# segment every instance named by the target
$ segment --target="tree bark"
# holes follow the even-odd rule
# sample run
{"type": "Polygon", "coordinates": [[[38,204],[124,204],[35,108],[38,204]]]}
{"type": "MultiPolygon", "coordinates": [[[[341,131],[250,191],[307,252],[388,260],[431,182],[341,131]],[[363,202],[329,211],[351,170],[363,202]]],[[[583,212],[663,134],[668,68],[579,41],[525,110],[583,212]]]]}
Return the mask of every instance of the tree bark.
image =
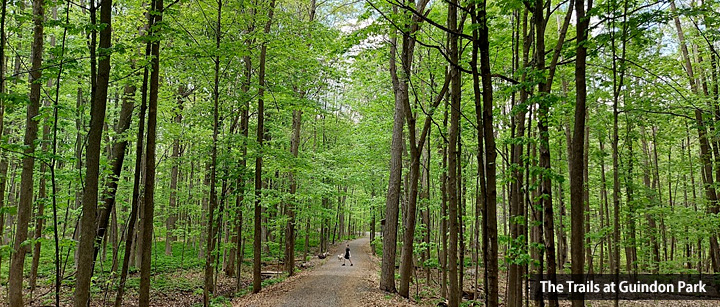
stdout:
{"type": "MultiPolygon", "coordinates": [[[[524,192],[522,188],[523,176],[525,165],[522,158],[523,152],[523,146],[522,142],[516,142],[511,148],[512,180],[510,192],[510,216],[509,225],[511,240],[510,245],[514,251],[519,247],[524,251],[524,243],[518,242],[523,232],[523,227],[518,220],[525,216],[525,206],[523,200],[524,192]]],[[[507,293],[509,306],[521,306],[523,301],[522,280],[522,265],[515,261],[509,264],[507,293]]],[[[519,101],[512,109],[516,109],[512,124],[514,129],[513,138],[523,138],[525,135],[525,126],[527,107],[525,105],[528,98],[528,90],[522,87],[519,94],[519,101]]],[[[528,31],[528,12],[524,10],[522,24],[522,29],[520,33],[523,38],[522,65],[523,69],[528,67],[529,63],[529,54],[532,40],[531,35],[528,31]]],[[[517,252],[512,252],[509,256],[513,261],[518,257],[517,252]]],[[[521,78],[522,82],[526,82],[527,73],[523,72],[521,78]]]]}
{"type": "MultiPolygon", "coordinates": [[[[294,275],[295,259],[295,236],[296,202],[297,201],[294,196],[297,190],[297,181],[295,178],[294,172],[289,173],[291,199],[287,209],[288,221],[286,227],[285,239],[286,244],[285,249],[285,269],[290,277],[294,275]]],[[[300,137],[300,133],[302,121],[302,110],[294,110],[293,115],[292,128],[293,132],[291,138],[290,151],[294,158],[298,157],[300,137]]]]}
{"type": "Polygon", "coordinates": [[[457,172],[458,172],[457,141],[459,137],[459,129],[461,98],[461,76],[458,68],[459,60],[458,37],[454,32],[457,31],[458,26],[457,17],[457,10],[458,0],[452,0],[449,5],[448,10],[448,28],[450,29],[449,38],[449,53],[451,82],[450,91],[450,125],[448,135],[448,182],[447,187],[449,199],[448,198],[449,218],[449,247],[448,251],[449,289],[449,307],[455,307],[459,306],[461,299],[461,290],[458,283],[458,234],[459,230],[458,219],[458,209],[459,205],[457,189],[459,180],[457,172]]]}
{"type": "MultiPolygon", "coordinates": [[[[217,182],[217,152],[219,128],[219,107],[220,59],[220,55],[217,53],[213,59],[214,65],[213,111],[213,126],[212,143],[210,163],[210,189],[208,213],[206,251],[206,258],[204,274],[203,301],[204,306],[209,306],[211,297],[215,293],[213,280],[214,274],[214,270],[213,266],[217,255],[215,249],[216,233],[222,226],[219,222],[222,216],[222,210],[218,211],[217,222],[215,219],[215,211],[218,205],[216,188],[217,182]]],[[[221,40],[222,13],[223,1],[218,0],[217,19],[215,26],[215,48],[219,53],[221,40]]],[[[220,193],[225,193],[223,189],[220,193]]]]}
{"type": "Polygon", "coordinates": [[[481,1],[478,8],[473,7],[471,16],[474,23],[479,23],[479,27],[473,29],[473,54],[472,61],[473,87],[475,98],[475,107],[478,131],[478,149],[477,156],[480,193],[477,202],[482,212],[482,231],[483,237],[482,241],[483,253],[484,281],[486,290],[485,301],[485,306],[498,306],[498,264],[496,194],[496,148],[493,128],[492,124],[493,118],[492,110],[493,106],[493,91],[489,58],[489,46],[486,1],[481,1]],[[480,72],[477,71],[478,52],[480,56],[480,72]],[[484,153],[483,157],[483,144],[485,144],[484,153]],[[482,81],[478,80],[482,76],[482,81]]]}
{"type": "MultiPolygon", "coordinates": [[[[113,144],[112,156],[110,157],[112,173],[107,180],[105,191],[104,206],[98,215],[97,226],[97,231],[95,237],[94,260],[97,259],[97,254],[99,250],[99,246],[106,234],[109,221],[115,206],[118,183],[121,173],[126,152],[128,141],[125,139],[113,144]]],[[[134,98],[136,87],[132,85],[126,85],[125,90],[124,97],[119,116],[118,123],[116,130],[116,135],[123,135],[131,125],[132,119],[132,113],[134,106],[134,98]]]]}
{"type": "MultiPolygon", "coordinates": [[[[243,228],[243,215],[244,197],[247,181],[245,178],[247,171],[247,143],[249,132],[249,112],[250,100],[245,100],[241,113],[240,128],[242,137],[240,161],[238,161],[240,172],[238,179],[238,194],[236,202],[236,206],[239,213],[237,229],[237,243],[236,248],[237,250],[236,261],[237,259],[236,288],[240,288],[243,252],[243,238],[242,234],[243,228]]],[[[243,58],[244,66],[244,80],[241,89],[244,93],[248,92],[251,84],[252,70],[252,64],[250,56],[248,55],[243,58]]],[[[250,46],[251,40],[246,40],[246,46],[250,46]]]]}
{"type": "Polygon", "coordinates": [[[42,74],[42,59],[44,43],[43,37],[44,5],[44,0],[33,0],[33,19],[34,27],[33,31],[32,60],[30,75],[30,89],[25,128],[24,143],[25,148],[23,152],[20,195],[19,202],[17,206],[17,223],[12,258],[9,275],[8,292],[8,302],[11,307],[18,307],[23,306],[22,292],[23,288],[23,272],[25,256],[29,246],[25,242],[28,235],[28,226],[33,209],[33,181],[35,142],[38,132],[38,122],[35,118],[39,113],[42,85],[39,81],[42,74]]]}
{"type": "MultiPolygon", "coordinates": [[[[147,141],[146,151],[144,207],[142,219],[143,228],[142,235],[142,253],[140,273],[139,306],[149,306],[151,258],[153,231],[154,203],[155,175],[156,166],[155,163],[157,127],[157,109],[159,86],[159,56],[160,38],[151,42],[150,62],[151,68],[149,83],[148,110],[147,141]]],[[[154,5],[151,8],[151,15],[155,15],[150,31],[151,35],[157,35],[155,28],[157,24],[162,22],[163,0],[153,0],[154,5]]]]}
{"type": "MultiPolygon", "coordinates": [[[[258,81],[259,85],[258,92],[258,107],[257,140],[260,152],[257,156],[255,162],[255,195],[254,214],[253,273],[253,293],[258,293],[261,289],[261,250],[262,246],[261,227],[261,217],[262,186],[263,142],[265,138],[264,115],[264,96],[266,83],[265,80],[267,41],[262,41],[259,59],[258,81]]],[[[269,33],[272,22],[275,5],[276,0],[271,0],[268,11],[268,18],[263,30],[265,34],[269,33]]]]}
{"type": "MultiPolygon", "coordinates": [[[[86,156],[86,172],[82,204],[81,234],[79,245],[77,280],[74,301],[76,307],[89,305],[91,278],[93,274],[94,264],[98,190],[98,184],[100,165],[100,158],[102,135],[105,118],[110,70],[111,22],[112,0],[101,2],[100,13],[100,23],[105,25],[100,31],[100,36],[98,50],[97,74],[90,74],[96,79],[91,81],[93,85],[90,128],[88,135],[88,142],[86,156]]],[[[91,65],[94,66],[95,56],[95,34],[93,30],[91,46],[91,65]]],[[[92,3],[90,11],[92,24],[96,24],[95,15],[96,9],[92,3]]]]}
{"type": "MultiPolygon", "coordinates": [[[[585,15],[586,5],[589,10],[592,6],[592,0],[574,0],[577,24],[576,31],[577,43],[575,67],[575,77],[576,91],[574,124],[572,142],[572,150],[570,167],[571,189],[571,228],[572,232],[571,243],[571,271],[574,276],[573,280],[577,283],[582,283],[584,279],[584,242],[585,231],[584,226],[585,221],[584,206],[584,178],[583,174],[584,164],[585,125],[586,115],[586,69],[587,47],[589,20],[585,15]]],[[[581,293],[580,298],[572,301],[573,307],[584,306],[581,293]]]]}
{"type": "MultiPolygon", "coordinates": [[[[394,113],[393,120],[392,141],[390,151],[389,177],[388,190],[386,195],[385,218],[385,223],[383,229],[383,254],[381,268],[381,272],[380,289],[389,292],[396,292],[395,279],[395,263],[397,239],[398,216],[399,212],[400,189],[402,173],[402,158],[403,138],[404,112],[403,95],[408,92],[402,90],[403,82],[399,82],[398,78],[393,78],[393,88],[395,95],[394,113]]],[[[390,49],[390,68],[391,72],[396,70],[395,54],[397,50],[396,46],[397,39],[393,36],[390,49]]]]}
{"type": "MultiPolygon", "coordinates": [[[[124,292],[124,288],[130,264],[130,258],[134,258],[133,248],[135,235],[136,234],[135,227],[138,217],[140,198],[140,188],[144,163],[143,146],[145,135],[145,120],[147,108],[147,93],[149,74],[149,68],[146,66],[143,73],[143,79],[141,89],[141,104],[139,114],[137,138],[135,152],[135,159],[133,187],[131,206],[126,233],[125,234],[126,238],[123,261],[114,307],[118,307],[122,306],[124,292]]],[[[154,23],[155,14],[147,14],[148,21],[147,26],[149,27],[154,23]]],[[[151,42],[147,42],[144,56],[149,57],[151,53],[151,42]]],[[[190,182],[189,190],[192,191],[192,173],[191,171],[190,182]]]]}

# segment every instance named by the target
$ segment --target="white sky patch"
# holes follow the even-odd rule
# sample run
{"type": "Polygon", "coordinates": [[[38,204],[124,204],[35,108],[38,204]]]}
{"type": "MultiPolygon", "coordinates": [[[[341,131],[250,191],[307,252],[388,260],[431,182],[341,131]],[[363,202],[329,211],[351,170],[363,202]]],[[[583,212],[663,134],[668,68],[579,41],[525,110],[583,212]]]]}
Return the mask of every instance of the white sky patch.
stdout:
{"type": "Polygon", "coordinates": [[[345,34],[348,34],[354,31],[362,29],[372,24],[375,20],[374,18],[370,18],[362,20],[358,20],[358,18],[354,18],[354,17],[348,19],[342,24],[339,26],[339,30],[345,34]]]}

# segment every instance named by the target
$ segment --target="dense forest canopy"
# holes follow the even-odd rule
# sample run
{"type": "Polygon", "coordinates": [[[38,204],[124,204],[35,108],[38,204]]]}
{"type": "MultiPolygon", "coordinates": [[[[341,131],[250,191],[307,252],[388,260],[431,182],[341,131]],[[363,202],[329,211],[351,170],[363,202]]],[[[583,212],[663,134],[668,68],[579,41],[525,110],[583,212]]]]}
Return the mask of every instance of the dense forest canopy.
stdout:
{"type": "Polygon", "coordinates": [[[295,274],[345,240],[367,236],[379,260],[378,288],[409,299],[409,303],[458,305],[475,300],[488,306],[559,305],[556,297],[535,301],[530,274],[570,274],[719,273],[720,182],[720,5],[717,1],[557,0],[234,0],[80,0],[3,0],[0,15],[0,291],[7,305],[161,305],[224,304],[295,274]]]}

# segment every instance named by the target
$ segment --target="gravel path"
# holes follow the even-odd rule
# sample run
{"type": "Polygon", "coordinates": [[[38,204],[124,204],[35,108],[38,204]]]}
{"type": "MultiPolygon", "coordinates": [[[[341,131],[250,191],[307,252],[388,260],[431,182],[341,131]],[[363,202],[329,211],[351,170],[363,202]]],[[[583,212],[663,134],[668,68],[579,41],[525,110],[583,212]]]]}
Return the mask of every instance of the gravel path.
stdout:
{"type": "Polygon", "coordinates": [[[369,238],[361,238],[349,242],[354,267],[348,263],[342,267],[342,261],[337,259],[337,254],[344,254],[345,244],[340,244],[319,267],[304,272],[279,284],[269,287],[258,294],[246,296],[235,302],[234,306],[376,306],[415,306],[408,301],[399,299],[395,296],[389,296],[378,289],[377,275],[378,271],[376,262],[370,256],[369,238]]]}

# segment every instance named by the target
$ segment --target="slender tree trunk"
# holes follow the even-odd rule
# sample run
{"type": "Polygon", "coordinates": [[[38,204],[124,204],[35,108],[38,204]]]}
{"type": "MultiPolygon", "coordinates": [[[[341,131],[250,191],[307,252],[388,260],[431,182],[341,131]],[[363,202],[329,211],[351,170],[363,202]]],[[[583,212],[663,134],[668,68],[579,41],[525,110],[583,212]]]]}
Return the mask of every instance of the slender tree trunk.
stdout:
{"type": "MultiPolygon", "coordinates": [[[[88,142],[86,156],[86,171],[82,207],[81,232],[79,246],[78,268],[74,304],[79,307],[88,305],[90,298],[90,287],[94,266],[95,244],[98,191],[98,183],[100,167],[100,155],[103,127],[105,119],[110,73],[111,21],[112,0],[101,2],[100,13],[100,23],[105,25],[100,32],[98,51],[97,73],[92,72],[90,76],[97,78],[93,82],[90,130],[88,134],[88,142]]],[[[95,34],[93,30],[91,46],[91,65],[94,66],[95,56],[95,34]]],[[[96,25],[95,14],[96,8],[91,4],[91,22],[96,25]]]]}
{"type": "MultiPolygon", "coordinates": [[[[547,273],[551,281],[555,282],[557,266],[555,261],[554,218],[552,199],[552,183],[550,174],[551,164],[549,129],[549,112],[552,101],[549,97],[540,97],[538,108],[538,125],[540,142],[539,167],[546,170],[541,177],[540,190],[541,201],[543,210],[543,219],[545,240],[544,244],[546,253],[547,273]]],[[[558,34],[558,40],[555,46],[553,56],[548,69],[549,73],[546,80],[541,79],[538,85],[538,91],[541,96],[550,93],[557,64],[567,32],[568,27],[571,19],[574,2],[571,1],[558,34]]],[[[536,0],[534,6],[535,37],[536,41],[535,63],[538,70],[545,70],[545,44],[546,20],[544,16],[545,2],[541,0],[536,0]]],[[[552,307],[558,306],[557,297],[552,293],[549,302],[552,307]]]]}
{"type": "MultiPolygon", "coordinates": [[[[575,275],[573,279],[578,283],[584,282],[584,240],[585,232],[584,225],[585,221],[584,206],[584,188],[585,184],[583,179],[585,134],[586,114],[586,69],[587,47],[589,20],[585,15],[586,8],[591,9],[593,0],[574,0],[577,24],[576,31],[577,43],[575,69],[576,96],[573,135],[572,140],[572,151],[570,167],[571,187],[571,228],[572,232],[571,257],[571,272],[575,275]]],[[[572,301],[573,307],[584,306],[581,294],[580,298],[572,301]]]]}
{"type": "MultiPolygon", "coordinates": [[[[160,39],[152,41],[151,46],[150,58],[151,70],[149,84],[148,109],[147,144],[146,151],[144,207],[142,219],[143,226],[142,237],[142,255],[140,273],[139,306],[149,306],[151,258],[153,231],[154,203],[155,175],[156,167],[155,163],[157,127],[157,109],[159,86],[159,55],[160,39]]],[[[162,22],[163,0],[153,0],[154,4],[152,7],[151,14],[155,15],[150,31],[151,35],[156,35],[155,28],[157,24],[162,22]]]]}
{"type": "Polygon", "coordinates": [[[33,182],[35,142],[38,132],[38,122],[35,117],[39,114],[42,84],[38,81],[41,77],[42,58],[44,42],[43,40],[44,4],[43,0],[33,0],[33,19],[34,27],[33,31],[32,60],[30,75],[30,90],[25,129],[24,142],[25,147],[22,162],[20,200],[17,206],[17,226],[10,269],[8,289],[8,301],[10,306],[15,307],[23,306],[22,292],[23,288],[23,273],[25,256],[28,251],[28,246],[24,244],[28,236],[28,226],[33,209],[33,182]]]}
{"type": "MultiPolygon", "coordinates": [[[[448,257],[448,239],[447,235],[448,225],[447,220],[448,212],[447,163],[447,142],[440,142],[442,161],[441,169],[443,170],[441,174],[441,187],[442,209],[440,227],[442,252],[441,250],[440,263],[442,273],[441,282],[441,296],[447,298],[447,279],[448,271],[447,273],[448,257]]],[[[449,108],[449,104],[446,98],[445,109],[443,120],[443,130],[447,131],[447,127],[449,108]]],[[[449,98],[449,94],[445,97],[449,98]]]]}
{"type": "MultiPolygon", "coordinates": [[[[247,182],[245,178],[247,171],[247,143],[249,132],[249,112],[250,100],[245,100],[242,110],[240,128],[242,137],[241,150],[241,156],[238,162],[241,176],[238,177],[238,195],[236,207],[239,212],[237,231],[237,261],[236,288],[240,289],[241,278],[242,260],[244,256],[242,249],[243,249],[243,217],[244,197],[247,182]]],[[[245,94],[249,91],[251,83],[252,71],[252,64],[250,56],[248,55],[243,58],[245,79],[241,89],[245,94]]],[[[250,46],[251,41],[247,40],[245,45],[250,46]]]]}
{"type": "Polygon", "coordinates": [[[461,98],[461,76],[457,66],[459,62],[458,36],[452,32],[456,32],[458,27],[457,16],[457,10],[458,0],[452,0],[449,5],[448,10],[448,26],[451,32],[449,35],[449,47],[448,51],[451,68],[450,71],[451,78],[450,95],[450,125],[448,135],[448,182],[447,187],[449,198],[448,202],[449,214],[449,247],[448,251],[449,289],[449,307],[455,307],[459,306],[461,298],[461,291],[458,284],[458,227],[458,209],[459,205],[457,189],[460,178],[457,173],[458,167],[458,154],[457,141],[459,137],[459,129],[461,98]]]}
{"type": "MultiPolygon", "coordinates": [[[[147,94],[149,74],[149,68],[145,67],[143,74],[143,82],[141,88],[141,104],[139,114],[135,161],[134,172],[133,189],[130,213],[125,234],[126,238],[124,254],[117,294],[115,300],[114,307],[118,307],[122,306],[124,292],[124,288],[130,264],[130,258],[134,258],[133,248],[135,235],[135,227],[138,217],[141,188],[141,181],[144,163],[143,146],[145,135],[145,120],[147,108],[147,94]]],[[[149,57],[152,51],[151,42],[146,42],[145,56],[149,57]]],[[[155,16],[154,14],[148,14],[148,28],[153,25],[155,16]]],[[[191,170],[189,191],[192,191],[192,172],[191,170]]]]}
{"type": "MultiPolygon", "coordinates": [[[[522,188],[524,163],[522,158],[523,152],[523,145],[520,141],[512,145],[511,152],[512,175],[513,180],[511,184],[510,199],[510,218],[509,225],[511,240],[510,244],[511,250],[515,251],[519,248],[524,251],[523,244],[525,243],[519,242],[523,232],[521,223],[519,219],[525,216],[523,198],[524,192],[522,188]]],[[[522,305],[523,292],[522,287],[522,265],[515,260],[509,265],[508,274],[508,284],[507,288],[508,306],[516,307],[522,305]]],[[[518,104],[512,107],[517,110],[513,120],[514,131],[513,138],[522,138],[525,134],[525,115],[527,111],[526,102],[528,98],[528,90],[521,88],[519,100],[518,104]]],[[[523,69],[529,65],[529,53],[532,40],[527,28],[528,24],[528,12],[524,10],[523,17],[521,35],[523,39],[522,62],[523,69]]],[[[522,72],[521,82],[526,82],[527,74],[522,72]]],[[[508,256],[514,259],[519,256],[516,251],[508,256]]]]}
{"type": "MultiPolygon", "coordinates": [[[[418,32],[421,20],[417,15],[413,15],[413,22],[410,28],[410,33],[403,35],[403,47],[401,55],[402,72],[398,75],[395,65],[391,64],[391,74],[393,78],[393,83],[399,85],[395,90],[404,91],[395,97],[401,98],[404,108],[405,119],[408,126],[408,140],[410,145],[409,186],[407,207],[404,228],[400,270],[400,285],[399,294],[404,297],[409,297],[409,285],[411,276],[414,271],[413,259],[418,192],[418,187],[420,176],[421,153],[431,125],[432,114],[428,114],[423,124],[421,134],[417,135],[416,123],[417,117],[413,112],[409,100],[409,88],[408,83],[411,73],[415,42],[412,33],[418,32]]],[[[438,95],[434,98],[430,109],[434,110],[440,103],[448,88],[450,75],[446,75],[444,84],[438,95]]],[[[423,12],[428,1],[424,0],[419,0],[415,6],[418,11],[423,12]]]]}
{"type": "MultiPolygon", "coordinates": [[[[97,231],[95,237],[94,260],[96,259],[100,244],[105,236],[110,218],[115,207],[117,188],[123,166],[128,141],[123,138],[122,140],[113,144],[112,155],[110,159],[112,162],[112,173],[107,181],[104,196],[104,206],[99,213],[97,220],[97,231]]],[[[132,119],[132,113],[134,106],[134,98],[136,87],[128,84],[125,88],[124,98],[119,116],[118,123],[116,130],[116,135],[123,135],[131,125],[132,119]]]]}
{"type": "MultiPolygon", "coordinates": [[[[37,240],[33,245],[33,254],[30,277],[30,287],[31,299],[36,287],[41,248],[41,244],[40,240],[42,237],[44,226],[44,211],[45,205],[48,201],[47,194],[47,166],[44,162],[40,168],[40,178],[38,186],[38,208],[36,214],[34,239],[37,240]]],[[[42,152],[48,152],[48,146],[50,139],[50,124],[48,118],[43,127],[43,131],[42,152]]],[[[49,106],[49,101],[45,99],[45,107],[49,106]]],[[[52,87],[52,81],[49,81],[48,87],[52,87]]]]}
{"type": "MultiPolygon", "coordinates": [[[[474,22],[481,25],[473,30],[473,56],[472,60],[473,86],[475,98],[475,109],[477,118],[478,136],[478,150],[477,155],[480,195],[477,199],[477,207],[481,208],[482,213],[483,253],[484,281],[486,290],[485,301],[485,306],[498,306],[498,264],[496,194],[496,147],[492,123],[493,91],[489,58],[489,46],[486,1],[481,1],[478,8],[473,7],[471,16],[474,22]],[[480,56],[480,72],[477,71],[478,52],[480,56]],[[486,146],[483,157],[483,145],[486,146]]],[[[481,212],[476,211],[476,215],[481,212]]],[[[476,276],[480,273],[476,271],[476,276]]]]}
{"type": "MultiPolygon", "coordinates": [[[[213,112],[213,127],[212,144],[210,166],[210,188],[207,229],[206,258],[204,276],[203,299],[203,305],[207,307],[210,303],[211,296],[214,294],[213,267],[217,254],[215,250],[215,235],[222,226],[219,222],[215,220],[215,211],[217,207],[217,193],[216,188],[217,182],[217,148],[219,129],[219,99],[220,55],[218,54],[213,58],[214,66],[214,77],[213,100],[214,105],[213,112]]],[[[220,51],[221,35],[221,24],[223,1],[218,0],[217,21],[215,27],[215,46],[216,50],[220,51]]],[[[222,209],[218,213],[218,220],[220,220],[222,215],[222,209]]]]}
{"type": "MultiPolygon", "coordinates": [[[[285,241],[286,239],[285,254],[285,269],[288,273],[288,277],[294,275],[295,259],[295,239],[296,201],[297,201],[294,197],[297,190],[297,182],[294,173],[292,172],[289,174],[291,199],[287,209],[288,221],[286,226],[285,241]]],[[[293,110],[293,120],[292,124],[293,130],[290,147],[290,151],[293,157],[297,158],[299,149],[300,136],[300,132],[302,121],[302,110],[293,110]]]]}
{"type": "MultiPolygon", "coordinates": [[[[611,38],[611,42],[613,57],[612,63],[613,75],[613,129],[611,142],[612,152],[613,186],[613,242],[610,244],[612,252],[611,271],[615,276],[615,281],[617,285],[620,280],[620,244],[621,240],[620,231],[620,192],[621,194],[619,175],[619,152],[618,154],[619,140],[618,109],[620,96],[624,83],[625,69],[624,62],[620,62],[619,68],[616,53],[615,35],[613,31],[611,38]]],[[[623,14],[623,21],[621,42],[622,46],[621,57],[624,60],[626,53],[626,43],[627,23],[625,22],[626,14],[623,14]]],[[[619,293],[616,292],[615,307],[619,307],[619,293]]],[[[627,11],[627,1],[624,1],[624,13],[627,11]]],[[[612,21],[614,26],[616,17],[614,15],[612,21]]]]}
{"type": "MultiPolygon", "coordinates": [[[[589,127],[587,124],[588,120],[586,115],[586,120],[584,133],[583,158],[583,189],[584,193],[583,197],[585,220],[584,226],[586,234],[590,232],[590,211],[589,189],[588,185],[589,181],[589,173],[588,169],[589,161],[589,127]]],[[[585,254],[588,274],[594,274],[594,268],[592,248],[590,237],[585,237],[585,254]]]]}
{"type": "MultiPolygon", "coordinates": [[[[5,191],[7,183],[8,160],[4,151],[0,151],[0,245],[5,243],[4,237],[5,225],[5,214],[3,209],[5,206],[5,191]]],[[[8,0],[2,0],[2,3],[0,13],[0,59],[5,59],[5,55],[6,37],[5,30],[7,7],[8,0]]],[[[0,97],[0,139],[2,139],[6,132],[5,121],[5,99],[0,97]]],[[[5,94],[5,75],[7,67],[7,62],[4,60],[0,60],[0,94],[5,94]]],[[[0,270],[2,265],[2,258],[0,255],[0,270]]]]}
{"type": "MultiPolygon", "coordinates": [[[[30,280],[31,298],[36,287],[38,269],[39,265],[41,246],[40,240],[42,236],[44,225],[44,210],[45,206],[48,202],[47,193],[47,164],[43,163],[40,170],[41,177],[38,187],[38,208],[36,216],[35,234],[34,238],[38,241],[34,244],[30,280]]],[[[50,123],[50,119],[46,119],[43,129],[43,133],[42,152],[48,152],[48,146],[50,143],[51,130],[50,123]]],[[[52,7],[52,18],[57,20],[57,7],[52,7]]],[[[50,44],[51,48],[55,48],[55,37],[53,34],[50,39],[50,44]]],[[[47,85],[48,89],[53,87],[53,79],[49,79],[47,85]]],[[[50,101],[44,98],[44,106],[50,107],[50,101]]],[[[2,123],[0,123],[0,139],[2,136],[2,123]]],[[[0,122],[2,122],[2,114],[3,110],[0,110],[0,122]]],[[[0,56],[0,60],[4,61],[4,56],[0,56]]],[[[2,109],[2,103],[0,103],[0,109],[2,109]]]]}
{"type": "MultiPolygon", "coordinates": [[[[259,60],[258,81],[259,85],[258,92],[258,105],[257,142],[261,153],[257,155],[255,163],[255,195],[254,216],[253,273],[253,293],[258,293],[261,289],[261,251],[262,245],[261,228],[261,216],[262,186],[263,142],[265,138],[264,115],[264,96],[266,83],[265,78],[267,46],[267,42],[265,40],[261,45],[259,60]]],[[[268,11],[268,18],[263,30],[265,34],[269,33],[272,22],[275,5],[275,0],[271,0],[268,11]]]]}

